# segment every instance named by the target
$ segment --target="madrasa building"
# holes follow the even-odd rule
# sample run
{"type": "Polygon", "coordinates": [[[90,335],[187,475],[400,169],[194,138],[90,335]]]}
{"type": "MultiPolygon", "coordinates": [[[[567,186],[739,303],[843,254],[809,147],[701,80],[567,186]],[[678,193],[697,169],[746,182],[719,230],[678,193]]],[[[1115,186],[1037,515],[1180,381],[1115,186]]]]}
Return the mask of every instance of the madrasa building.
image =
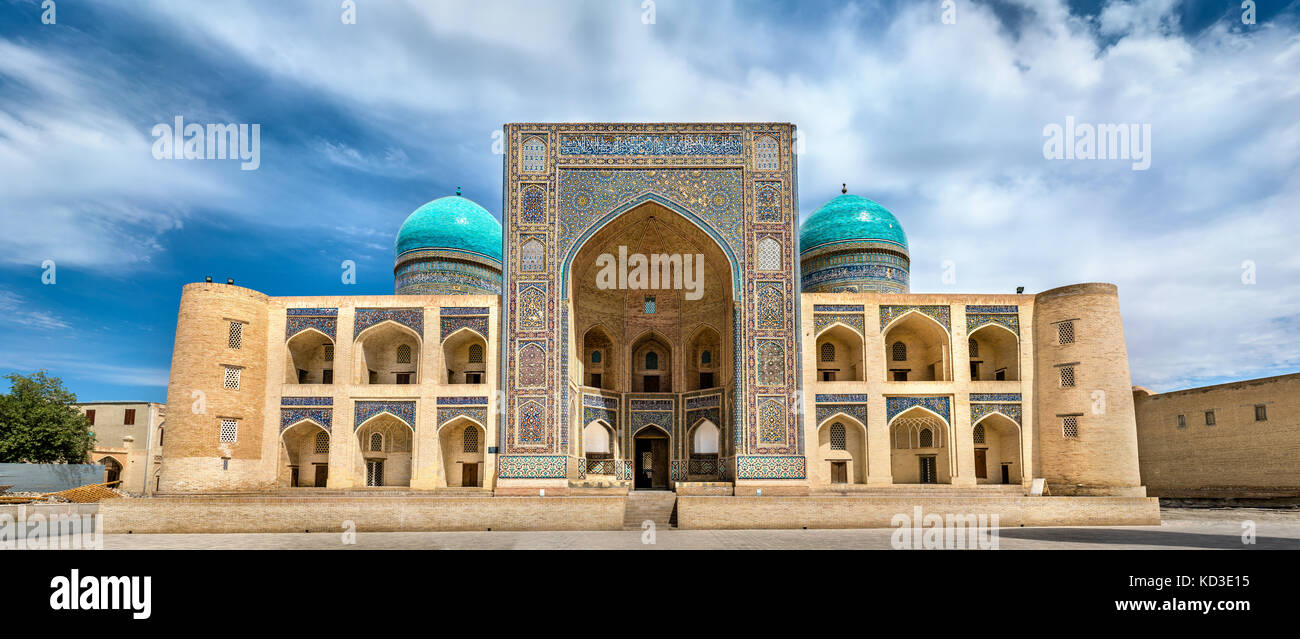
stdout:
{"type": "Polygon", "coordinates": [[[169,385],[166,435],[151,487],[159,493],[395,488],[414,491],[480,489],[497,495],[558,494],[594,487],[739,495],[800,495],[927,489],[928,484],[981,494],[1025,494],[1037,483],[1053,495],[1142,496],[1133,397],[1116,287],[1086,282],[1031,294],[916,294],[909,292],[910,245],[899,217],[866,197],[849,191],[816,206],[801,225],[794,126],[786,123],[588,124],[507,124],[500,219],[460,194],[441,197],[415,210],[396,233],[393,295],[273,297],[231,284],[192,283],[182,291],[169,385]]]}

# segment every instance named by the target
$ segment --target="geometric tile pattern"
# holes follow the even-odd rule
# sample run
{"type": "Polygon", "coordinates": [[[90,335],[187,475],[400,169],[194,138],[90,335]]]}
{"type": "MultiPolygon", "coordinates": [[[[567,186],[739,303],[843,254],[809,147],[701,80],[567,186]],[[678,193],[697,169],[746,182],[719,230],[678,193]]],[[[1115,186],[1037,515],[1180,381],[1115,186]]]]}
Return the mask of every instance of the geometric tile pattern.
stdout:
{"type": "Polygon", "coordinates": [[[485,338],[489,339],[488,315],[477,316],[459,315],[448,316],[444,307],[443,314],[440,318],[440,340],[444,340],[453,333],[462,328],[469,328],[485,338]]]}
{"type": "Polygon", "coordinates": [[[288,427],[303,420],[309,420],[321,426],[327,431],[331,431],[333,408],[281,408],[280,431],[284,431],[288,427]]]}
{"type": "Polygon", "coordinates": [[[333,406],[333,397],[282,397],[281,402],[281,406],[333,406]]]}
{"type": "Polygon", "coordinates": [[[834,415],[842,413],[855,419],[865,426],[867,423],[867,404],[816,404],[816,424],[820,425],[834,415]]]}
{"type": "Polygon", "coordinates": [[[337,308],[292,308],[286,310],[287,318],[285,336],[286,341],[298,333],[309,328],[315,329],[323,333],[332,339],[336,339],[337,308]]]}
{"type": "Polygon", "coordinates": [[[1020,402],[1022,397],[1020,393],[971,393],[969,396],[969,401],[974,402],[1020,402]]]}
{"type": "Polygon", "coordinates": [[[806,464],[804,456],[759,456],[744,455],[736,457],[737,467],[737,479],[745,480],[770,479],[804,479],[806,475],[806,464]]]}
{"type": "Polygon", "coordinates": [[[939,322],[946,330],[951,331],[950,307],[946,305],[881,305],[880,310],[880,325],[882,330],[892,321],[910,312],[915,311],[928,316],[939,322]]]}
{"type": "Polygon", "coordinates": [[[894,417],[914,407],[920,406],[939,415],[947,422],[951,423],[950,399],[946,396],[925,396],[921,397],[886,397],[887,420],[892,421],[894,417]]]}
{"type": "Polygon", "coordinates": [[[441,407],[437,409],[437,424],[440,427],[449,421],[458,417],[464,416],[477,422],[481,425],[487,426],[487,409],[483,407],[469,407],[453,407],[443,408],[441,407]]]}
{"type": "Polygon", "coordinates": [[[364,422],[381,413],[388,413],[398,418],[414,430],[415,420],[415,401],[373,400],[356,400],[355,408],[354,431],[358,429],[364,422]]]}
{"type": "Polygon", "coordinates": [[[385,321],[392,321],[405,326],[415,331],[418,335],[423,336],[423,318],[424,312],[422,308],[357,308],[354,323],[354,338],[367,328],[385,321]]]}
{"type": "Polygon", "coordinates": [[[1017,404],[980,403],[970,405],[971,413],[971,423],[973,424],[990,414],[995,413],[1000,413],[1016,422],[1019,426],[1022,422],[1021,405],[1017,404]]]}
{"type": "Polygon", "coordinates": [[[567,456],[529,455],[511,455],[498,457],[498,477],[504,479],[561,479],[566,477],[567,456]]]}
{"type": "Polygon", "coordinates": [[[814,314],[814,333],[820,333],[824,328],[836,323],[841,323],[854,329],[861,335],[865,332],[864,316],[860,314],[814,314]]]}

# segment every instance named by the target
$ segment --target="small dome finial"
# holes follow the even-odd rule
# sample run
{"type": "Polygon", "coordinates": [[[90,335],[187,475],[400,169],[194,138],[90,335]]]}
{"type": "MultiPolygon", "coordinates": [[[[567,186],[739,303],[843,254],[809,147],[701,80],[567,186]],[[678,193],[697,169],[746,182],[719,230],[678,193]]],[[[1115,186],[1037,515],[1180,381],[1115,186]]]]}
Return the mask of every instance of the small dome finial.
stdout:
{"type": "Polygon", "coordinates": [[[842,183],[842,194],[846,194],[847,192],[847,187],[846,183],[842,183]]]}
{"type": "Polygon", "coordinates": [[[456,190],[456,195],[459,196],[461,195],[462,191],[461,187],[457,185],[456,190]]]}

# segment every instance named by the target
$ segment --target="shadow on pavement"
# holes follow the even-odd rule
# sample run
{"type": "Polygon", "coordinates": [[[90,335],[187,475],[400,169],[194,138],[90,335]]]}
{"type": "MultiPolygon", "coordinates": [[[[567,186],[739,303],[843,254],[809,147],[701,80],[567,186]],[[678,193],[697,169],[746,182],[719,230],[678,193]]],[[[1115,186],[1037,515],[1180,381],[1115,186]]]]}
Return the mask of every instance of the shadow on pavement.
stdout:
{"type": "Polygon", "coordinates": [[[1257,536],[1254,544],[1243,544],[1240,535],[1231,533],[1211,534],[1179,531],[1147,530],[1056,528],[1001,528],[998,535],[1003,539],[1020,539],[1053,543],[1105,544],[1161,546],[1195,549],[1300,549],[1300,540],[1257,536]]]}

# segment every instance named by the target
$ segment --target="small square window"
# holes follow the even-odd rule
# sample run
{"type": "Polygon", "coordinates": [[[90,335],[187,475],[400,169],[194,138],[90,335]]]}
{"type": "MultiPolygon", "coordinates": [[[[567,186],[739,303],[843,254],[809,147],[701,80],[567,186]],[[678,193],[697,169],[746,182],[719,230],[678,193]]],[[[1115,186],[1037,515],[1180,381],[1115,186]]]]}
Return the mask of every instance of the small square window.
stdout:
{"type": "Polygon", "coordinates": [[[1179,414],[1181,415],[1177,415],[1177,428],[1182,429],[1186,428],[1186,420],[1185,415],[1179,414]]]}
{"type": "Polygon", "coordinates": [[[125,409],[124,418],[124,425],[134,425],[135,423],[136,409],[125,409]]]}
{"type": "Polygon", "coordinates": [[[1074,343],[1075,339],[1073,321],[1065,321],[1057,324],[1058,332],[1058,343],[1063,345],[1074,343]]]}
{"type": "Polygon", "coordinates": [[[1254,405],[1255,417],[1255,421],[1258,422],[1267,421],[1267,417],[1266,406],[1262,404],[1254,405]]]}
{"type": "Polygon", "coordinates": [[[222,419],[220,422],[220,442],[225,443],[235,443],[237,439],[237,421],[233,419],[222,419]]]}
{"type": "Polygon", "coordinates": [[[1060,367],[1060,381],[1061,387],[1075,387],[1075,371],[1073,366],[1066,366],[1064,367],[1060,367]]]}
{"type": "Polygon", "coordinates": [[[1205,411],[1205,425],[1210,426],[1216,425],[1216,418],[1215,413],[1212,409],[1211,411],[1205,411]]]}
{"type": "Polygon", "coordinates": [[[228,367],[224,367],[224,388],[229,389],[236,390],[240,388],[241,369],[237,367],[228,367]]]}
{"type": "Polygon", "coordinates": [[[240,322],[233,322],[229,322],[228,347],[231,349],[240,349],[242,346],[242,332],[243,324],[240,322]]]}
{"type": "Polygon", "coordinates": [[[95,424],[95,420],[96,410],[92,409],[85,410],[85,414],[89,422],[92,426],[95,424]]]}
{"type": "Polygon", "coordinates": [[[644,314],[656,314],[656,296],[646,296],[644,299],[644,314]]]}
{"type": "Polygon", "coordinates": [[[1065,416],[1062,421],[1063,431],[1063,437],[1070,439],[1078,439],[1078,420],[1077,416],[1065,416]]]}

